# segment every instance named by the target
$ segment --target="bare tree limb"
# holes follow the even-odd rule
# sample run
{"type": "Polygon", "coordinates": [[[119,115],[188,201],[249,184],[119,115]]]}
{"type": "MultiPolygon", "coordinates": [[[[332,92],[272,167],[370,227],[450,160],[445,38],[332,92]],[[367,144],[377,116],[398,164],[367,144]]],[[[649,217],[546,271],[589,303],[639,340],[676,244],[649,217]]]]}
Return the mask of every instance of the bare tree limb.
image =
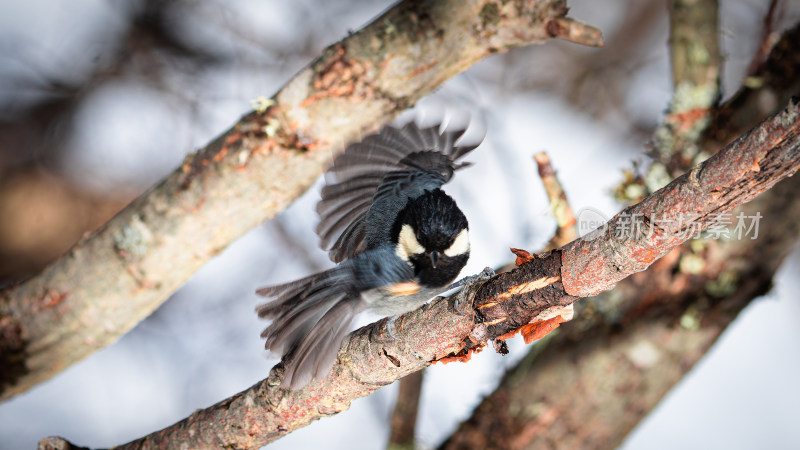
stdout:
{"type": "Polygon", "coordinates": [[[538,168],[538,173],[541,179],[548,197],[551,209],[556,219],[557,227],[556,233],[547,247],[558,248],[563,246],[578,238],[575,227],[576,221],[573,211],[569,203],[565,192],[561,184],[556,175],[556,171],[552,166],[548,155],[544,151],[533,155],[538,168]]]}
{"type": "Polygon", "coordinates": [[[6,399],[29,388],[115,340],[147,316],[209,259],[250,228],[277,214],[312,184],[337,151],[361,133],[383,124],[452,77],[488,55],[559,36],[596,46],[600,32],[565,17],[567,10],[564,0],[531,0],[503,4],[474,0],[470,1],[407,1],[399,3],[360,31],[331,46],[256,111],[249,114],[201,150],[186,158],[183,165],[150,191],[136,200],[98,231],[80,243],[37,276],[0,292],[0,335],[6,338],[0,352],[2,399],[6,399]]]}
{"type": "Polygon", "coordinates": [[[172,426],[119,448],[159,448],[180,444],[192,447],[223,447],[250,448],[263,445],[314,420],[347,409],[351,401],[454,353],[467,353],[500,336],[518,329],[549,308],[569,305],[581,297],[600,293],[631,274],[644,270],[658,258],[690,237],[681,226],[661,226],[652,233],[637,233],[623,240],[614,236],[625,214],[640,213],[649,217],[671,217],[681,214],[697,213],[698,231],[714,223],[713,212],[725,212],[750,200],[779,181],[793,174],[800,166],[800,99],[793,99],[785,109],[742,136],[702,164],[638,204],[625,210],[610,221],[608,226],[547,255],[531,260],[512,271],[498,275],[483,283],[474,283],[448,299],[439,298],[417,310],[399,317],[393,327],[396,340],[386,331],[386,319],[360,329],[348,336],[329,375],[323,380],[313,382],[301,390],[291,391],[280,388],[283,367],[279,364],[271,372],[269,378],[226,400],[203,410],[172,426]]]}

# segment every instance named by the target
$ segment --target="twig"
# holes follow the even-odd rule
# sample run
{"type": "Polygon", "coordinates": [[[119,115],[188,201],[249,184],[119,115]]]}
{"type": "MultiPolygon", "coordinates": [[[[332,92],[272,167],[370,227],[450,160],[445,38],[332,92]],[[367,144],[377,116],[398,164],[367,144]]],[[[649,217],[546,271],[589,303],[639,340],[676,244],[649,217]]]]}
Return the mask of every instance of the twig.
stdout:
{"type": "Polygon", "coordinates": [[[625,214],[639,213],[651,218],[697,213],[698,231],[713,223],[712,212],[724,213],[750,200],[779,181],[793,174],[800,166],[800,99],[794,99],[784,110],[741,137],[698,167],[611,220],[610,225],[547,255],[534,259],[511,272],[498,275],[482,284],[472,284],[448,299],[438,299],[398,318],[393,327],[395,338],[388,335],[385,319],[360,329],[348,336],[329,375],[297,391],[288,391],[278,386],[283,370],[281,364],[275,367],[268,378],[245,391],[204,410],[199,410],[183,421],[119,448],[154,448],[180,444],[192,447],[226,447],[249,448],[262,445],[324,416],[334,414],[348,408],[351,401],[447,356],[477,348],[487,341],[519,328],[550,307],[567,305],[582,297],[593,295],[610,288],[623,278],[645,269],[658,258],[688,238],[681,226],[663,225],[650,236],[645,233],[634,234],[630,239],[618,239],[614,234],[625,214]],[[460,314],[458,305],[468,304],[472,300],[475,316],[460,314]]]}
{"type": "Polygon", "coordinates": [[[745,81],[744,85],[717,113],[717,126],[713,131],[712,141],[707,144],[713,146],[725,145],[733,136],[739,135],[736,131],[752,127],[763,117],[781,106],[782,99],[800,93],[800,23],[797,23],[783,34],[779,41],[773,46],[768,58],[760,67],[760,72],[749,77],[745,81]]]}
{"type": "MultiPolygon", "coordinates": [[[[548,22],[565,16],[567,9],[563,0],[533,0],[505,3],[454,0],[437,2],[402,1],[360,31],[327,48],[319,58],[301,71],[275,95],[201,150],[186,158],[182,166],[37,276],[0,292],[0,335],[14,337],[0,351],[2,400],[28,389],[98,349],[107,346],[147,316],[209,259],[250,229],[281,211],[312,184],[337,151],[360,134],[384,123],[453,76],[490,54],[552,38],[548,22]],[[57,292],[62,300],[56,306],[41,303],[48,292],[57,292]]],[[[570,23],[572,40],[591,34],[587,25],[570,23]]]]}
{"type": "Polygon", "coordinates": [[[766,13],[762,22],[760,45],[754,55],[748,68],[747,75],[752,76],[759,72],[760,67],[766,60],[773,46],[781,36],[775,31],[776,25],[776,15],[778,15],[778,8],[781,0],[771,0],[766,13]]]}
{"type": "Polygon", "coordinates": [[[541,152],[533,155],[538,167],[538,172],[548,196],[550,207],[557,221],[557,232],[548,245],[548,249],[561,247],[574,240],[578,237],[575,228],[576,220],[572,209],[568,201],[566,194],[557,177],[555,171],[546,152],[541,152]]]}
{"type": "Polygon", "coordinates": [[[396,405],[391,420],[391,430],[388,448],[390,450],[409,450],[415,448],[415,429],[418,412],[419,402],[422,386],[423,378],[425,371],[421,370],[410,374],[399,381],[399,389],[396,405]]]}

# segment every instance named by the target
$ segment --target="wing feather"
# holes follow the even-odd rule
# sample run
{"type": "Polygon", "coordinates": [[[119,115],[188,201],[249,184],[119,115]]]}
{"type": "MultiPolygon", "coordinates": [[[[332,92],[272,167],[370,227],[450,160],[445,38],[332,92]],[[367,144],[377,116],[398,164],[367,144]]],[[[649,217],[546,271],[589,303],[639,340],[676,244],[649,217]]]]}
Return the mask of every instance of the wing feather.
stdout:
{"type": "Polygon", "coordinates": [[[454,171],[468,164],[456,162],[478,145],[455,146],[456,141],[464,134],[464,129],[440,132],[440,125],[421,128],[412,122],[400,128],[388,126],[356,143],[349,145],[343,154],[337,157],[326,175],[327,184],[322,191],[322,199],[316,208],[321,219],[316,230],[324,250],[328,250],[330,257],[335,263],[350,258],[368,248],[368,241],[379,241],[386,236],[372,236],[366,231],[371,230],[380,233],[388,233],[385,226],[387,219],[376,216],[394,217],[405,204],[408,198],[416,197],[426,190],[435,189],[450,180],[454,171]]]}

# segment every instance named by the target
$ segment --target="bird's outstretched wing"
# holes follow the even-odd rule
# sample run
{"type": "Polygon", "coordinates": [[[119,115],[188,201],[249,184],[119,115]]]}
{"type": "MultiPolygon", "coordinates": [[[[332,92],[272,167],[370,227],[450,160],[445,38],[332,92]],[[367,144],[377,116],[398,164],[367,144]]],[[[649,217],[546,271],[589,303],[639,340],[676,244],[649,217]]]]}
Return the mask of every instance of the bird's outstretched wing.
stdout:
{"type": "Polygon", "coordinates": [[[381,241],[388,237],[391,221],[404,206],[408,198],[413,198],[428,190],[436,189],[448,181],[456,170],[469,164],[456,164],[459,159],[479,145],[456,146],[455,142],[464,134],[464,129],[440,132],[440,124],[422,129],[412,122],[401,128],[386,126],[376,134],[369,135],[360,142],[349,145],[343,154],[337,157],[326,175],[326,185],[322,191],[322,198],[317,207],[320,220],[316,230],[321,240],[320,246],[329,252],[331,260],[338,263],[365,250],[369,240],[381,241]],[[370,237],[369,233],[383,233],[387,236],[370,237]]]}

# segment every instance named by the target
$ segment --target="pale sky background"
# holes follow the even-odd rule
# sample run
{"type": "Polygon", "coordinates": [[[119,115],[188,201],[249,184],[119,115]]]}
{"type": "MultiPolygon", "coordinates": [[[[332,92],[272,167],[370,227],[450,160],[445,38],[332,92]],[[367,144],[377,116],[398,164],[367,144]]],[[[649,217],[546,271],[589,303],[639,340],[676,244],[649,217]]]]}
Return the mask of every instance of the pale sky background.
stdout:
{"type": "MultiPolygon", "coordinates": [[[[210,262],[156,312],[115,343],[24,394],[0,404],[0,449],[33,448],[41,437],[58,434],[79,445],[109,447],[153,432],[246,388],[265,377],[276,361],[266,357],[259,334],[265,325],[254,315],[256,287],[293,279],[331,264],[316,246],[314,205],[318,199],[319,183],[275,221],[306,247],[305,254],[283,243],[274,222],[253,229],[210,262]]],[[[269,96],[325,47],[358,28],[389,6],[390,2],[216,1],[197,3],[174,20],[194,42],[228,56],[231,63],[169,80],[197,108],[193,111],[139,79],[121,80],[94,92],[76,117],[79,130],[69,138],[70,152],[59,161],[59,169],[86,189],[102,191],[123,185],[143,191],[179,165],[183,157],[235,122],[258,96],[269,96]]],[[[484,144],[468,157],[475,165],[459,173],[444,189],[455,197],[470,221],[472,256],[464,275],[509,262],[508,247],[537,249],[549,240],[554,226],[531,154],[546,149],[575,209],[592,206],[610,216],[620,209],[609,194],[633,160],[642,161],[647,136],[633,133],[626,118],[610,113],[600,121],[549,89],[547,82],[604,50],[578,49],[570,43],[550,43],[485,60],[422,101],[413,114],[451,110],[469,112],[487,134],[484,144]]],[[[800,305],[797,300],[800,253],[796,248],[778,273],[773,290],[748,307],[704,358],[623,443],[625,449],[724,448],[798,448],[800,444],[800,305]]],[[[79,79],[107,55],[107,37],[124,32],[121,8],[109,0],[15,0],[0,2],[0,84],[14,76],[35,76],[42,68],[58,71],[63,77],[79,79]]],[[[438,445],[494,386],[501,374],[525,353],[524,343],[514,341],[506,358],[485,350],[467,364],[438,365],[427,370],[418,424],[418,439],[425,448],[438,445]]],[[[394,384],[352,404],[351,410],[319,421],[276,442],[271,448],[385,448],[396,389],[394,384]]],[[[629,76],[622,110],[641,125],[653,127],[666,106],[671,90],[667,48],[666,6],[646,48],[612,69],[629,76]]],[[[726,58],[725,93],[735,92],[755,47],[765,2],[752,0],[743,2],[722,1],[722,34],[726,58]]],[[[600,27],[608,35],[619,25],[625,2],[570,1],[571,16],[600,27]]],[[[5,108],[8,89],[0,89],[0,108],[5,108]]],[[[579,94],[602,95],[602,85],[579,94]]],[[[796,3],[786,13],[800,19],[796,3]]]]}

